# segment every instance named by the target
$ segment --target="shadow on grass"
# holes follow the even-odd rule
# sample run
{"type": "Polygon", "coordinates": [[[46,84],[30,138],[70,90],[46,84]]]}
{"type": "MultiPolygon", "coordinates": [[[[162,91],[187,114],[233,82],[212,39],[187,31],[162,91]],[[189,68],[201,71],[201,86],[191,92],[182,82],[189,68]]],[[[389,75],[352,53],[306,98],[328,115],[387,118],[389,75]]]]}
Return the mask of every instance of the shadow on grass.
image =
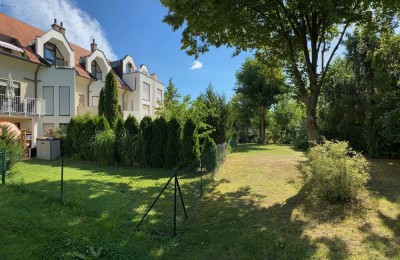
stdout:
{"type": "MultiPolygon", "coordinates": [[[[177,248],[167,254],[171,257],[200,259],[214,259],[218,258],[231,259],[309,259],[315,252],[315,246],[308,236],[304,235],[303,231],[307,223],[292,216],[292,211],[302,202],[303,194],[298,194],[288,199],[282,204],[278,204],[268,207],[263,207],[260,203],[262,195],[253,193],[249,187],[243,187],[234,192],[222,193],[215,191],[206,200],[201,211],[197,216],[194,224],[190,227],[190,231],[177,237],[177,248]]],[[[332,251],[332,257],[344,258],[348,253],[345,243],[339,239],[324,238],[319,241],[332,251]]],[[[221,183],[217,182],[216,187],[221,183]]]]}
{"type": "Polygon", "coordinates": [[[253,143],[249,143],[247,144],[240,144],[233,148],[233,152],[236,153],[245,153],[255,151],[263,151],[272,150],[268,148],[268,145],[262,145],[253,143]]]}

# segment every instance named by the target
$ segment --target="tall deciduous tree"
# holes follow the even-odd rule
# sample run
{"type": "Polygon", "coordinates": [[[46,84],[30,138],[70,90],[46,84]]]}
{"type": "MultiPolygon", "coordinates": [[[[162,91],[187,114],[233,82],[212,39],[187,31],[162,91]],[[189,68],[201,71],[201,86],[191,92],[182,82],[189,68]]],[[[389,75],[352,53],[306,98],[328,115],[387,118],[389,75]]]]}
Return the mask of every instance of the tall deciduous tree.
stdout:
{"type": "Polygon", "coordinates": [[[110,71],[107,75],[106,77],[104,93],[104,103],[103,101],[104,106],[103,108],[104,114],[108,121],[111,127],[114,128],[118,119],[121,115],[121,113],[119,109],[118,98],[118,92],[117,81],[113,73],[110,71]]]}
{"type": "Polygon", "coordinates": [[[265,142],[265,118],[266,112],[271,106],[273,104],[277,102],[278,93],[280,94],[284,85],[284,77],[280,68],[272,66],[267,66],[255,60],[250,59],[246,59],[241,68],[236,74],[237,82],[237,86],[236,91],[242,94],[249,99],[259,112],[260,118],[259,130],[260,136],[259,143],[264,144],[265,142]]]}
{"type": "Polygon", "coordinates": [[[373,9],[389,3],[394,10],[395,5],[399,5],[398,1],[390,0],[274,0],[267,1],[263,0],[248,1],[244,0],[204,0],[196,1],[162,0],[160,2],[170,10],[163,21],[170,25],[174,31],[184,27],[182,31],[182,49],[186,49],[188,54],[197,56],[208,51],[210,46],[218,47],[224,45],[237,48],[235,53],[245,50],[254,49],[268,60],[272,59],[281,61],[289,73],[296,86],[298,96],[304,103],[306,108],[307,126],[309,141],[319,142],[319,127],[317,123],[316,108],[319,96],[332,60],[338,49],[348,28],[353,24],[369,20],[374,16],[373,9]]]}

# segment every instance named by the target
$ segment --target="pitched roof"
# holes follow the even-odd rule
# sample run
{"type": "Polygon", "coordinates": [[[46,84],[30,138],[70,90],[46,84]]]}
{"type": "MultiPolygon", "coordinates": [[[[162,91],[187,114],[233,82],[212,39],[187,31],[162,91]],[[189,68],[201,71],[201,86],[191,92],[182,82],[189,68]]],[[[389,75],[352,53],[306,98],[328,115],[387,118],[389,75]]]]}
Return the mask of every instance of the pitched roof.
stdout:
{"type": "MultiPolygon", "coordinates": [[[[38,64],[42,64],[40,57],[36,54],[34,49],[29,45],[35,40],[36,36],[41,36],[45,34],[45,32],[33,26],[16,19],[3,13],[0,13],[0,33],[16,39],[18,40],[29,59],[31,61],[38,64]]],[[[91,78],[90,74],[80,63],[80,58],[88,56],[92,53],[90,51],[70,42],[70,47],[74,50],[75,54],[75,65],[76,73],[80,76],[87,78],[91,78]]],[[[119,88],[130,90],[132,89],[112,70],[113,74],[116,76],[119,88]]]]}

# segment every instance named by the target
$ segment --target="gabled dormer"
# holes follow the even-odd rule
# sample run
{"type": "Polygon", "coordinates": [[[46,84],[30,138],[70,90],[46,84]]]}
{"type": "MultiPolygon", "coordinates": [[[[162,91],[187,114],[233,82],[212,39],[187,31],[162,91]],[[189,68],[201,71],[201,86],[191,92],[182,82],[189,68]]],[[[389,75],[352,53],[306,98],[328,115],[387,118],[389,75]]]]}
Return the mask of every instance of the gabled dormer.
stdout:
{"type": "Polygon", "coordinates": [[[41,36],[37,36],[34,42],[36,54],[43,58],[49,65],[54,65],[58,68],[74,68],[75,55],[74,51],[71,47],[65,36],[65,29],[62,23],[59,25],[57,24],[57,20],[55,19],[51,30],[50,30],[41,36]]]}
{"type": "Polygon", "coordinates": [[[146,74],[144,75],[150,76],[148,69],[146,65],[142,64],[139,69],[141,73],[146,74]]]}
{"type": "Polygon", "coordinates": [[[105,81],[105,78],[107,74],[111,69],[111,68],[105,55],[102,51],[98,50],[96,44],[94,39],[91,45],[91,54],[85,57],[81,58],[81,62],[84,66],[86,70],[86,71],[90,72],[92,77],[98,80],[105,81]]]}
{"type": "Polygon", "coordinates": [[[137,68],[133,59],[131,56],[127,55],[127,57],[126,55],[122,61],[122,64],[123,74],[127,74],[132,73],[137,71],[137,68]]]}

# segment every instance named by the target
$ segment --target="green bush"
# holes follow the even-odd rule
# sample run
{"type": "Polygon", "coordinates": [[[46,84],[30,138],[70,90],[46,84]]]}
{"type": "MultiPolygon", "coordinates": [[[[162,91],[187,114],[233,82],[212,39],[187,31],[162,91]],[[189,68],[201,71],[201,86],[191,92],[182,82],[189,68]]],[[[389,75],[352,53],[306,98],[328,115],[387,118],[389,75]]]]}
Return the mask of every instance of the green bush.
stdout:
{"type": "Polygon", "coordinates": [[[67,155],[71,156],[76,153],[78,152],[76,142],[79,132],[78,134],[76,125],[79,118],[75,117],[72,117],[69,123],[67,128],[66,139],[66,148],[65,150],[67,155]]]}
{"type": "Polygon", "coordinates": [[[122,162],[121,150],[122,148],[123,139],[126,133],[124,125],[124,120],[120,117],[119,117],[116,123],[115,132],[115,152],[114,157],[117,162],[122,162]]]}
{"type": "Polygon", "coordinates": [[[217,164],[217,147],[214,141],[211,137],[207,136],[206,136],[204,140],[204,142],[201,157],[201,161],[202,165],[207,171],[211,172],[215,170],[216,170],[217,164]]]}
{"type": "Polygon", "coordinates": [[[65,125],[61,125],[61,126],[54,130],[52,134],[52,137],[58,138],[60,141],[60,145],[61,155],[63,156],[66,152],[66,142],[67,130],[67,126],[65,125]]]}
{"type": "Polygon", "coordinates": [[[82,129],[78,138],[80,146],[79,153],[80,157],[84,160],[94,160],[93,156],[92,143],[94,139],[96,132],[96,118],[92,116],[84,116],[82,123],[82,129]]]}
{"type": "Polygon", "coordinates": [[[165,156],[164,167],[168,169],[171,169],[177,166],[180,161],[181,138],[181,127],[179,122],[176,118],[172,118],[168,123],[167,136],[166,149],[165,156]]]}
{"type": "Polygon", "coordinates": [[[0,142],[0,151],[5,151],[6,153],[6,166],[7,170],[11,169],[11,167],[21,160],[22,157],[24,153],[24,149],[18,138],[19,138],[19,136],[15,136],[15,133],[11,131],[9,126],[7,125],[1,125],[0,127],[1,131],[0,142]]]}
{"type": "Polygon", "coordinates": [[[152,117],[146,116],[141,120],[140,124],[140,128],[145,144],[145,149],[146,165],[151,165],[150,160],[151,156],[152,134],[152,126],[153,122],[151,118],[152,117]]]}
{"type": "Polygon", "coordinates": [[[102,115],[97,118],[96,127],[96,132],[105,131],[110,129],[110,126],[105,116],[103,115],[102,115]]]}
{"type": "Polygon", "coordinates": [[[353,151],[349,147],[347,142],[332,142],[328,141],[323,144],[311,148],[307,155],[309,160],[303,169],[303,173],[306,185],[316,197],[326,199],[331,202],[342,201],[351,201],[356,199],[366,188],[365,186],[369,178],[368,167],[368,162],[361,154],[353,151]]]}
{"type": "Polygon", "coordinates": [[[124,133],[122,137],[122,141],[121,146],[119,150],[120,151],[121,161],[124,165],[129,166],[130,166],[134,165],[135,161],[135,150],[133,144],[137,136],[133,136],[126,133],[124,133]]]}
{"type": "Polygon", "coordinates": [[[155,118],[152,129],[151,154],[151,165],[155,167],[159,167],[160,168],[164,166],[165,156],[166,143],[167,137],[167,123],[164,117],[160,117],[156,119],[155,118]]]}
{"type": "Polygon", "coordinates": [[[145,141],[142,134],[140,133],[134,137],[133,146],[134,150],[133,153],[134,157],[134,160],[137,165],[141,167],[145,167],[147,165],[146,158],[146,154],[145,141]]]}
{"type": "Polygon", "coordinates": [[[139,131],[139,126],[138,122],[134,116],[129,115],[125,121],[125,128],[128,133],[128,134],[133,136],[138,135],[139,131]]]}
{"type": "Polygon", "coordinates": [[[103,131],[96,133],[94,141],[92,145],[93,153],[94,157],[96,161],[103,164],[110,165],[114,163],[115,145],[115,136],[113,131],[111,130],[105,130],[107,131],[103,131]]]}
{"type": "Polygon", "coordinates": [[[292,144],[295,149],[306,150],[309,148],[308,137],[306,126],[306,124],[304,121],[301,125],[297,126],[295,131],[296,133],[292,144]]]}
{"type": "Polygon", "coordinates": [[[182,165],[183,167],[187,167],[189,166],[193,169],[197,168],[199,164],[200,152],[199,142],[199,138],[195,122],[191,119],[187,119],[184,125],[183,134],[182,146],[181,151],[182,165]]]}

